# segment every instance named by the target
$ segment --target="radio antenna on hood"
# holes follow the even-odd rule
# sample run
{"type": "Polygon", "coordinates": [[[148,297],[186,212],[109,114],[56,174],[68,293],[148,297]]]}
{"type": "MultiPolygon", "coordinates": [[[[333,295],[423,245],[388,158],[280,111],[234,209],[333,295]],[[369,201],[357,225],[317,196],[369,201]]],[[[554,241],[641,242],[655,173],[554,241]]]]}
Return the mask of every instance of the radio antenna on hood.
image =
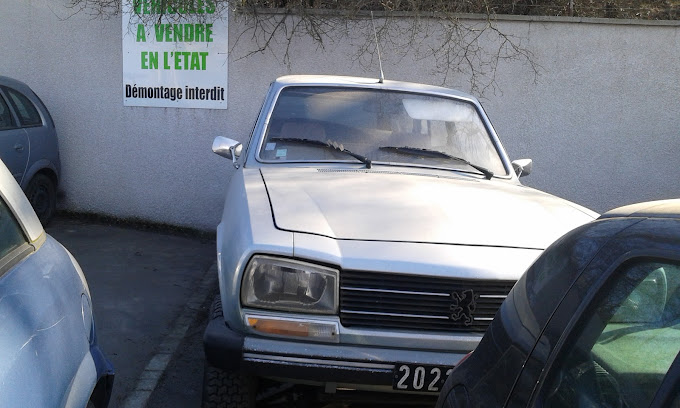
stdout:
{"type": "Polygon", "coordinates": [[[379,44],[377,34],[377,32],[373,16],[373,11],[371,11],[371,20],[373,28],[376,45],[376,49],[378,54],[380,72],[379,83],[383,83],[385,78],[384,77],[384,72],[383,72],[381,56],[379,44]]]}

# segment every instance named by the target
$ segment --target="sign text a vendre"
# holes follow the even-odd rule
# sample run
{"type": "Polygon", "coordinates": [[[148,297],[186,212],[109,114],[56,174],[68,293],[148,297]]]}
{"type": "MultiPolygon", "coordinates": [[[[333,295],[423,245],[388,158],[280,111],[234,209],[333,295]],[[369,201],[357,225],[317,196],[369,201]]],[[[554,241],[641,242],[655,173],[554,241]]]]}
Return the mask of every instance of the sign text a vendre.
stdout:
{"type": "Polygon", "coordinates": [[[228,49],[228,19],[226,13],[216,13],[216,3],[212,0],[123,0],[122,5],[123,86],[124,106],[227,109],[228,49]]]}

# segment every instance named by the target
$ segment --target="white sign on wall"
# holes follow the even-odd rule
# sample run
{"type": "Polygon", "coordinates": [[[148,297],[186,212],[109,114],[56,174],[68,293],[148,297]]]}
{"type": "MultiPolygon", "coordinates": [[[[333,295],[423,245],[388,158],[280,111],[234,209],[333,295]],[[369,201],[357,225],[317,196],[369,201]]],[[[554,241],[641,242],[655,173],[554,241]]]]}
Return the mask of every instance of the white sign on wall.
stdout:
{"type": "Polygon", "coordinates": [[[214,0],[123,0],[122,5],[123,87],[124,106],[132,106],[223,109],[227,109],[228,27],[226,11],[218,17],[214,0]]]}

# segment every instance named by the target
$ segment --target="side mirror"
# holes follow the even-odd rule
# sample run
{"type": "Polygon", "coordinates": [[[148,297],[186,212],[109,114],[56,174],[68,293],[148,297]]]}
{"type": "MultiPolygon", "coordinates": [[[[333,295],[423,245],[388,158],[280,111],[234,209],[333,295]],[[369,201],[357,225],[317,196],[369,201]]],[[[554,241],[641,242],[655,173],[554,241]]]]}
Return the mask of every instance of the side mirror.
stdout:
{"type": "Polygon", "coordinates": [[[512,161],[512,165],[515,172],[518,177],[523,177],[531,174],[533,161],[530,159],[520,159],[518,160],[512,161]]]}
{"type": "Polygon", "coordinates": [[[235,167],[240,168],[236,161],[242,153],[243,146],[240,142],[221,136],[217,136],[214,140],[212,147],[213,152],[219,155],[228,159],[231,159],[235,167]]]}

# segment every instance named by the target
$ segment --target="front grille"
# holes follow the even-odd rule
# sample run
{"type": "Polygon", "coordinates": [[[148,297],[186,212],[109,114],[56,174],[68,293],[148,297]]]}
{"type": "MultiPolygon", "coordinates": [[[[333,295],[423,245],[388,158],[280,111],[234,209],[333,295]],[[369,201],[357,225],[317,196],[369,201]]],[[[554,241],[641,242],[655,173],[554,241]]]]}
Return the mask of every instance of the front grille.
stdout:
{"type": "Polygon", "coordinates": [[[357,271],[342,271],[340,279],[340,317],[342,325],[346,327],[360,327],[402,329],[424,331],[465,331],[484,332],[487,328],[515,281],[481,280],[471,280],[357,271]]]}

